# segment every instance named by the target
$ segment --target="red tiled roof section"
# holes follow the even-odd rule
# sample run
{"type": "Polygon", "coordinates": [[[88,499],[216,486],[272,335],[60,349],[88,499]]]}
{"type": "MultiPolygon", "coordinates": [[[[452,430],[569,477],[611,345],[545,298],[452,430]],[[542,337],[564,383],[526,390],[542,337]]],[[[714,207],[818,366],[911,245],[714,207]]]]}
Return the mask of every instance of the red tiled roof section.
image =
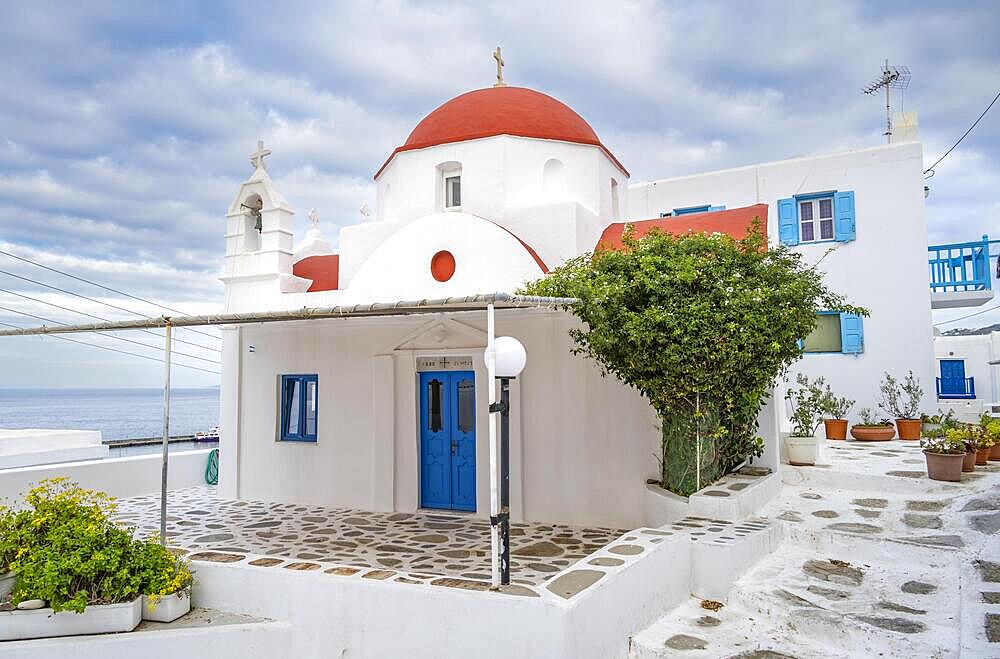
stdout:
{"type": "Polygon", "coordinates": [[[658,228],[664,232],[674,235],[682,235],[688,233],[724,233],[738,239],[745,237],[752,225],[755,217],[760,219],[762,232],[767,233],[768,204],[756,204],[756,205],[728,210],[700,213],[646,220],[614,223],[605,228],[594,250],[616,250],[622,248],[622,238],[627,224],[634,228],[634,237],[641,238],[654,228],[658,228]]]}
{"type": "Polygon", "coordinates": [[[293,264],[293,275],[313,281],[307,292],[313,292],[335,290],[339,289],[339,254],[319,255],[307,257],[293,264]]]}
{"type": "Polygon", "coordinates": [[[570,107],[550,96],[527,88],[505,86],[474,90],[453,98],[437,108],[417,124],[403,145],[395,149],[375,175],[376,179],[397,153],[444,144],[500,135],[506,135],[553,140],[598,146],[627,177],[629,173],[601,142],[592,127],[570,107]]]}

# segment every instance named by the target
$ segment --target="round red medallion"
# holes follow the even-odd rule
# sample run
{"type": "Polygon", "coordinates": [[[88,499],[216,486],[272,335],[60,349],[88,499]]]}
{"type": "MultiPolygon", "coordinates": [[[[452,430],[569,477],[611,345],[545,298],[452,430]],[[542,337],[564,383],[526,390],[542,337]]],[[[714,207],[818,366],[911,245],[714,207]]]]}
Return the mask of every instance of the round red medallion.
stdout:
{"type": "Polygon", "coordinates": [[[437,282],[446,282],[453,276],[456,266],[456,262],[452,253],[446,250],[443,250],[438,252],[432,257],[430,267],[432,275],[437,282]]]}

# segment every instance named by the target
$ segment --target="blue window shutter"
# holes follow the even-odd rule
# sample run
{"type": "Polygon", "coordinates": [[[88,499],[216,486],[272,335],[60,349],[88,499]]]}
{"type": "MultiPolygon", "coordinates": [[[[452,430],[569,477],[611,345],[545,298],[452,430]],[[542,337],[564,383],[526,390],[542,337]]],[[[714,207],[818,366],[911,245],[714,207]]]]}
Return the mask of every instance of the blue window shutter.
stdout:
{"type": "Polygon", "coordinates": [[[856,314],[846,313],[840,314],[841,327],[842,353],[847,354],[858,354],[864,352],[863,323],[862,317],[856,314]]]}
{"type": "Polygon", "coordinates": [[[717,205],[713,206],[710,206],[708,209],[709,212],[713,212],[725,210],[727,206],[723,205],[717,205]]]}
{"type": "Polygon", "coordinates": [[[798,222],[796,210],[796,203],[794,198],[779,199],[777,203],[778,211],[778,217],[779,235],[780,243],[784,245],[797,245],[799,242],[799,235],[798,222]]]}
{"type": "Polygon", "coordinates": [[[835,240],[839,242],[851,241],[855,240],[856,232],[854,191],[836,192],[834,201],[835,217],[835,240]]]}

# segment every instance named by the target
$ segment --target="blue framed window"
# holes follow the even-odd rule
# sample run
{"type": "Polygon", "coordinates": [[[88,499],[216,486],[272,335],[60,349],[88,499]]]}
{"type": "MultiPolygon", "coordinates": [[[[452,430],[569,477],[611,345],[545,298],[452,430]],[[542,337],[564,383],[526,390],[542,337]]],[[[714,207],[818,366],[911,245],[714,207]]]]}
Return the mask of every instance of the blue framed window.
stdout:
{"type": "Polygon", "coordinates": [[[823,242],[846,242],[854,240],[856,236],[854,191],[827,191],[817,193],[803,194],[777,201],[780,242],[785,245],[793,245],[823,242]]]}
{"type": "Polygon", "coordinates": [[[801,342],[803,352],[808,354],[827,353],[860,354],[864,351],[863,322],[861,316],[855,314],[824,311],[817,314],[817,324],[812,333],[801,342]]]}
{"type": "Polygon", "coordinates": [[[281,424],[279,438],[283,441],[317,442],[318,406],[318,375],[314,374],[281,375],[280,402],[281,411],[280,416],[281,424]]]}
{"type": "Polygon", "coordinates": [[[693,206],[680,208],[676,208],[669,212],[661,213],[659,217],[674,217],[692,214],[718,211],[725,210],[725,205],[702,205],[700,206],[693,206]]]}

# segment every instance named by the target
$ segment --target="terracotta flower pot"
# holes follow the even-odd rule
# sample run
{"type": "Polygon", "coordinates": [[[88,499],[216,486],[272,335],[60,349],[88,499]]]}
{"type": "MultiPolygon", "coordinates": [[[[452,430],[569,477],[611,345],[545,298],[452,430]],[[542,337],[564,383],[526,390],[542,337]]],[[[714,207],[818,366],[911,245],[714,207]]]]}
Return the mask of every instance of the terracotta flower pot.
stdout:
{"type": "Polygon", "coordinates": [[[978,450],[977,452],[975,464],[978,465],[986,465],[989,459],[993,447],[987,447],[978,450]]]}
{"type": "Polygon", "coordinates": [[[827,440],[846,440],[848,421],[845,419],[824,419],[825,433],[827,440]]]}
{"type": "Polygon", "coordinates": [[[962,472],[975,472],[975,467],[977,452],[973,451],[968,451],[964,457],[962,468],[962,472]]]}
{"type": "Polygon", "coordinates": [[[921,437],[922,423],[919,419],[904,419],[900,418],[895,420],[900,440],[919,440],[921,437]]]}
{"type": "Polygon", "coordinates": [[[992,447],[990,455],[988,460],[995,461],[1000,460],[1000,442],[998,444],[992,447]]]}
{"type": "Polygon", "coordinates": [[[953,482],[957,482],[961,480],[961,475],[964,458],[964,454],[952,454],[932,453],[924,450],[926,461],[928,477],[933,480],[953,482]]]}
{"type": "Polygon", "coordinates": [[[895,435],[895,429],[891,426],[868,426],[856,425],[851,427],[851,434],[853,438],[859,441],[887,441],[892,439],[895,435]]]}

